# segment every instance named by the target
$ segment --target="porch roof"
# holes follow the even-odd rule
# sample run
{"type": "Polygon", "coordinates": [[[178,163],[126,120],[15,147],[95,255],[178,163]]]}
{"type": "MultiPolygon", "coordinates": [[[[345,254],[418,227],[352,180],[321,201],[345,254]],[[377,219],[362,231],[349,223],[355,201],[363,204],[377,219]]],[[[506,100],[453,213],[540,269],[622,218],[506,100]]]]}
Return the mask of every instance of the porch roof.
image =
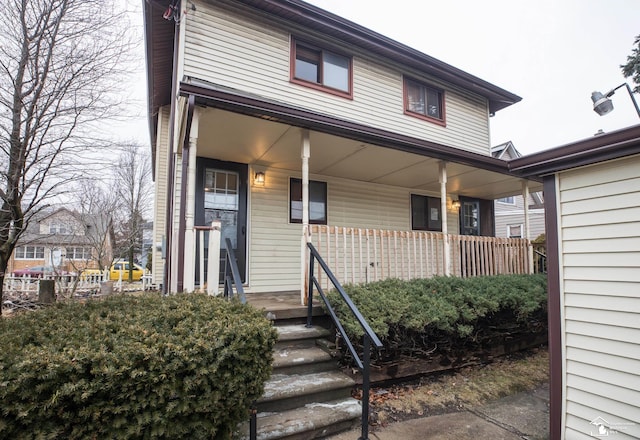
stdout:
{"type": "MultiPolygon", "coordinates": [[[[461,196],[488,199],[494,199],[522,193],[522,178],[510,172],[506,161],[425,140],[402,135],[316,113],[211,85],[199,83],[181,83],[180,93],[185,96],[194,96],[196,104],[202,107],[200,112],[198,155],[223,160],[251,164],[257,167],[270,167],[295,171],[301,168],[300,151],[301,139],[300,128],[310,129],[311,153],[309,164],[311,174],[337,177],[439,193],[438,166],[440,161],[447,161],[448,192],[461,196]]],[[[529,181],[530,191],[539,191],[542,187],[538,181],[529,181]]]]}

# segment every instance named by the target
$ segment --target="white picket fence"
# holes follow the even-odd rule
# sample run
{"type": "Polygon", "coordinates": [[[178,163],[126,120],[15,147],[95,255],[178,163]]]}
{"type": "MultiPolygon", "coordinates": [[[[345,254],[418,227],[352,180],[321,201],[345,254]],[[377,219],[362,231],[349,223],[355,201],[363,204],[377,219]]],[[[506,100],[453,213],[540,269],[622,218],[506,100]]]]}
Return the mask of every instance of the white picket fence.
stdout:
{"type": "MultiPolygon", "coordinates": [[[[76,275],[45,275],[41,278],[35,278],[26,276],[20,277],[12,275],[5,276],[4,283],[4,293],[6,297],[37,297],[39,289],[40,279],[55,280],[55,290],[58,296],[64,298],[70,298],[74,296],[85,296],[98,293],[104,285],[102,284],[110,281],[108,270],[100,274],[84,275],[80,276],[76,275]]],[[[120,293],[124,292],[146,290],[150,290],[152,286],[150,273],[145,272],[141,280],[142,281],[129,283],[122,280],[122,274],[120,274],[120,279],[112,281],[111,291],[120,293]]]]}

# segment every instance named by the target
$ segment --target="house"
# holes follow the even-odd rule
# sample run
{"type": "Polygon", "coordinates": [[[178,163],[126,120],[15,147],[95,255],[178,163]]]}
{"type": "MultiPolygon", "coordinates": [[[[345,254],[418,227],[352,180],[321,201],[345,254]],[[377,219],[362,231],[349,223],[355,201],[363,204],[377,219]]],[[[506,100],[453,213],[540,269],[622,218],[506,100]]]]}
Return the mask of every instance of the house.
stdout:
{"type": "Polygon", "coordinates": [[[549,296],[549,343],[551,374],[551,439],[597,438],[615,434],[616,438],[640,438],[640,129],[640,124],[629,128],[601,135],[509,161],[511,169],[526,176],[542,177],[544,182],[549,296]]]}
{"type": "Polygon", "coordinates": [[[42,213],[32,218],[27,229],[20,238],[9,262],[9,272],[35,266],[51,266],[61,271],[78,272],[87,267],[102,267],[107,265],[112,261],[113,237],[113,230],[110,218],[104,215],[95,215],[81,214],[66,208],[60,208],[42,213]]]}
{"type": "Polygon", "coordinates": [[[364,282],[387,277],[411,278],[445,274],[463,276],[531,271],[531,251],[526,232],[521,239],[495,238],[493,200],[541,190],[538,180],[527,180],[509,170],[506,161],[492,157],[489,134],[490,116],[522,99],[512,93],[443,62],[301,0],[195,0],[187,2],[165,1],[144,2],[150,127],[155,184],[153,282],[168,292],[193,291],[204,287],[210,274],[204,270],[219,250],[208,248],[208,234],[219,222],[222,239],[221,259],[224,264],[226,238],[230,238],[246,292],[303,291],[306,267],[305,243],[312,242],[343,282],[364,282]]]}
{"type": "MultiPolygon", "coordinates": [[[[521,194],[517,194],[495,200],[495,231],[497,237],[520,238],[524,238],[524,229],[525,217],[524,208],[525,200],[521,194]]],[[[531,192],[526,202],[528,207],[530,235],[533,239],[544,233],[544,202],[542,192],[531,192]]],[[[515,148],[512,142],[508,142],[495,146],[490,150],[493,157],[508,161],[522,156],[519,151],[515,148]]]]}

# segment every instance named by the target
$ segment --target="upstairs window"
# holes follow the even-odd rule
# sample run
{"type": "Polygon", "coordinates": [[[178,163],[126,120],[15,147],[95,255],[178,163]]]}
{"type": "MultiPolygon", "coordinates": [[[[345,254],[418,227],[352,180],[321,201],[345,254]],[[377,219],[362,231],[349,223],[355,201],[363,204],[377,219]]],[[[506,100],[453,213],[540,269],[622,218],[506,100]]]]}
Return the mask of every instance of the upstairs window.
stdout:
{"type": "Polygon", "coordinates": [[[63,223],[53,222],[49,224],[49,233],[52,234],[65,235],[69,235],[73,234],[73,231],[70,225],[63,223]]]}
{"type": "Polygon", "coordinates": [[[445,121],[444,102],[444,91],[417,81],[406,78],[404,80],[404,108],[406,114],[428,120],[439,124],[444,125],[445,121]]]}
{"type": "Polygon", "coordinates": [[[498,199],[499,204],[500,203],[512,205],[515,205],[515,200],[514,196],[509,196],[507,197],[506,197],[498,199]]]}
{"type": "Polygon", "coordinates": [[[292,38],[292,52],[291,81],[300,84],[350,98],[352,97],[352,62],[351,58],[313,45],[297,41],[292,38]]]}
{"type": "Polygon", "coordinates": [[[411,197],[411,214],[412,230],[442,231],[441,203],[440,198],[430,197],[412,194],[411,197]]]}

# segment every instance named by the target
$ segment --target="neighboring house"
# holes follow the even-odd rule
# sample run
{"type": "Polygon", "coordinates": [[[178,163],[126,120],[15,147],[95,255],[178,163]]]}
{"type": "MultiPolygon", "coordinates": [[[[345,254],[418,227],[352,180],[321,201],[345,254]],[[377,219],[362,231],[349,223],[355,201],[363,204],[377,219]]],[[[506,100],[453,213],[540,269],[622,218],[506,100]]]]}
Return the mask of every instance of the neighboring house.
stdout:
{"type": "MultiPolygon", "coordinates": [[[[230,238],[247,292],[299,291],[304,285],[306,241],[314,243],[342,281],[362,282],[387,277],[412,278],[437,274],[465,275],[528,271],[526,240],[494,239],[494,200],[522,193],[522,178],[510,172],[505,161],[491,157],[489,121],[493,114],[519,101],[520,97],[441,61],[300,0],[194,0],[186,3],[186,12],[169,1],[144,2],[149,109],[155,184],[153,282],[169,292],[192,291],[205,284],[201,269],[209,255],[205,229],[215,221],[221,222],[222,239],[230,238]]],[[[531,192],[541,190],[536,180],[529,182],[531,192]]]]}
{"type": "Polygon", "coordinates": [[[549,297],[549,344],[551,363],[551,439],[580,439],[608,437],[623,439],[640,439],[640,125],[516,159],[510,162],[511,169],[529,176],[544,178],[549,297]]]}
{"type": "Polygon", "coordinates": [[[36,266],[51,266],[62,271],[77,272],[86,267],[96,268],[110,263],[112,259],[113,230],[111,221],[107,216],[97,215],[84,215],[64,208],[60,208],[50,212],[44,213],[32,218],[27,229],[20,239],[13,253],[8,266],[10,271],[36,266]]]}
{"type": "MultiPolygon", "coordinates": [[[[520,195],[512,195],[495,201],[495,229],[497,237],[520,238],[525,238],[525,226],[524,197],[521,193],[520,195]]],[[[529,238],[534,239],[544,233],[544,204],[542,192],[534,192],[529,194],[527,200],[529,220],[529,238]]],[[[491,148],[491,152],[494,157],[507,161],[521,157],[521,155],[515,148],[512,142],[510,141],[491,148]]]]}

